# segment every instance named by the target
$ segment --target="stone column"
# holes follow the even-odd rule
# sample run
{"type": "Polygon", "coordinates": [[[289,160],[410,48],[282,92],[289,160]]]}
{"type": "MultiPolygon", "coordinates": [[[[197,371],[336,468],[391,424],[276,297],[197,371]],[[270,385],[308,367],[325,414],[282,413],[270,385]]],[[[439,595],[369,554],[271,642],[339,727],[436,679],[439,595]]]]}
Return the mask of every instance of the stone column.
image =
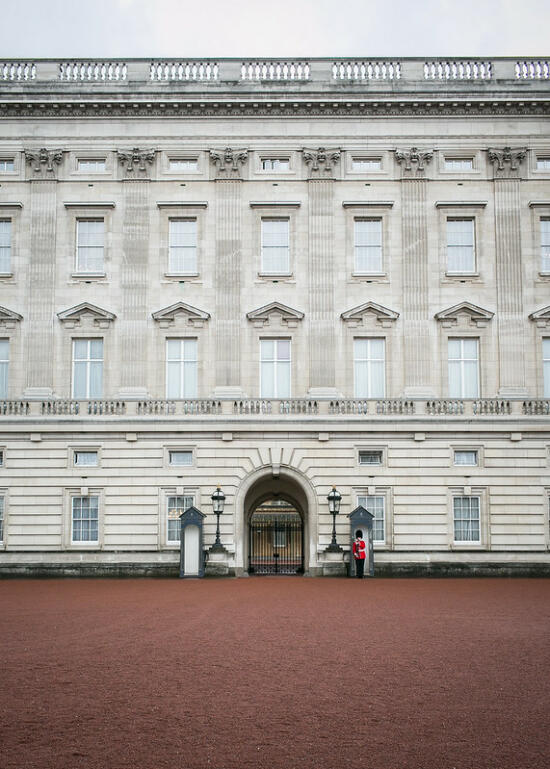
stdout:
{"type": "Polygon", "coordinates": [[[118,151],[118,160],[124,171],[124,208],[122,261],[120,271],[120,288],[121,304],[119,318],[117,322],[120,357],[120,385],[118,396],[124,398],[143,398],[148,396],[145,378],[147,370],[147,325],[148,319],[147,286],[150,220],[149,203],[149,171],[155,157],[155,151],[135,148],[130,151],[118,151]]]}
{"type": "Polygon", "coordinates": [[[395,158],[402,168],[402,197],[403,309],[404,390],[403,395],[407,397],[433,397],[435,393],[433,385],[433,360],[431,352],[429,305],[429,276],[428,235],[426,201],[427,195],[427,180],[425,176],[425,166],[432,160],[433,152],[414,148],[404,151],[396,151],[395,158]]]}
{"type": "Polygon", "coordinates": [[[216,173],[216,253],[215,276],[216,295],[215,332],[215,387],[213,395],[217,397],[243,397],[241,378],[241,351],[240,347],[241,325],[241,207],[242,170],[248,158],[247,150],[235,150],[227,148],[223,150],[210,150],[210,158],[216,173]]]}
{"type": "Polygon", "coordinates": [[[520,219],[520,167],[527,154],[526,148],[513,149],[509,147],[501,149],[488,149],[488,158],[493,163],[494,177],[495,223],[495,252],[497,295],[497,311],[499,354],[499,397],[528,396],[526,384],[525,359],[525,325],[523,313],[522,267],[520,219]]]}
{"type": "Polygon", "coordinates": [[[309,185],[309,258],[308,262],[309,282],[309,387],[308,394],[313,397],[339,397],[335,384],[335,348],[336,342],[334,300],[335,264],[334,223],[334,179],[335,167],[340,159],[340,150],[320,148],[315,150],[303,149],[304,160],[308,167],[309,185]]]}
{"type": "Polygon", "coordinates": [[[30,252],[28,272],[28,295],[29,307],[26,325],[26,386],[23,397],[40,399],[51,397],[53,393],[54,371],[54,340],[56,253],[56,175],[63,158],[63,150],[42,149],[25,151],[31,189],[30,220],[30,252]]]}

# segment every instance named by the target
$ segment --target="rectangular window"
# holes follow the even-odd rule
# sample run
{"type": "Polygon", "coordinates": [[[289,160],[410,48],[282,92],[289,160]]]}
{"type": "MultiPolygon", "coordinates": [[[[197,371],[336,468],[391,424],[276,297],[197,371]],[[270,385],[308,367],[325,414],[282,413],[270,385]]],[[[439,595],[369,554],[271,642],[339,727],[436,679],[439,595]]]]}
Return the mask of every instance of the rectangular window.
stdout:
{"type": "Polygon", "coordinates": [[[354,222],[354,251],[355,255],[354,266],[355,273],[382,273],[382,219],[356,219],[354,222]]]}
{"type": "Polygon", "coordinates": [[[375,398],[384,397],[385,391],[385,340],[377,338],[354,339],[354,366],[355,398],[375,398]]]}
{"type": "Polygon", "coordinates": [[[169,224],[169,272],[185,274],[197,272],[197,219],[170,219],[169,224]]]}
{"type": "Polygon", "coordinates": [[[374,496],[368,495],[358,497],[358,504],[374,515],[373,524],[373,543],[385,543],[385,496],[374,496]]]}
{"type": "Polygon", "coordinates": [[[197,398],[197,339],[166,339],[166,363],[167,399],[197,398]]]}
{"type": "Polygon", "coordinates": [[[290,398],[291,386],[291,361],[290,340],[282,339],[268,339],[260,341],[261,366],[260,383],[260,398],[290,398]]]}
{"type": "Polygon", "coordinates": [[[541,250],[541,272],[550,272],[550,218],[544,218],[540,220],[541,250]]]}
{"type": "Polygon", "coordinates": [[[280,172],[289,171],[290,167],[290,162],[289,158],[261,158],[261,166],[262,170],[266,170],[280,172]]]}
{"type": "Polygon", "coordinates": [[[5,499],[3,496],[0,496],[0,542],[4,541],[4,519],[5,499]]]}
{"type": "Polygon", "coordinates": [[[473,158],[445,158],[444,162],[446,171],[469,171],[473,170],[473,158]]]}
{"type": "Polygon", "coordinates": [[[169,496],[167,499],[167,523],[166,536],[167,544],[180,544],[180,533],[181,523],[178,516],[194,505],[194,497],[185,495],[187,496],[169,496]]]}
{"type": "Polygon", "coordinates": [[[455,450],[454,455],[454,464],[461,466],[478,466],[478,452],[475,450],[455,450]]]}
{"type": "Polygon", "coordinates": [[[4,450],[0,450],[0,467],[3,467],[4,465],[4,450]]]}
{"type": "Polygon", "coordinates": [[[105,172],[106,168],[106,162],[104,158],[98,158],[94,159],[78,159],[78,170],[83,172],[94,173],[98,173],[105,172]]]}
{"type": "Polygon", "coordinates": [[[381,158],[365,158],[353,157],[352,160],[352,170],[354,171],[365,172],[381,170],[381,158]]]}
{"type": "Polygon", "coordinates": [[[169,450],[169,464],[172,466],[188,466],[192,465],[192,459],[193,455],[191,451],[169,450]]]}
{"type": "Polygon", "coordinates": [[[73,344],[73,399],[90,399],[101,398],[103,393],[103,339],[74,339],[73,344]]]}
{"type": "Polygon", "coordinates": [[[480,498],[475,496],[460,496],[453,498],[454,538],[454,542],[467,542],[480,543],[480,498]]]}
{"type": "Polygon", "coordinates": [[[538,156],[536,162],[536,166],[537,170],[543,170],[550,171],[550,156],[538,156]]]}
{"type": "Polygon", "coordinates": [[[4,158],[0,160],[0,173],[7,173],[14,172],[15,168],[14,159],[12,158],[4,158]]]}
{"type": "Polygon", "coordinates": [[[12,222],[8,219],[0,220],[0,273],[11,273],[11,254],[12,232],[12,222]]]}
{"type": "Polygon", "coordinates": [[[447,221],[447,272],[460,274],[467,273],[474,273],[476,268],[475,261],[474,234],[474,220],[471,218],[449,218],[447,221]]]}
{"type": "Polygon", "coordinates": [[[543,370],[544,392],[544,398],[550,398],[550,338],[545,338],[542,340],[543,348],[543,370]]]}
{"type": "Polygon", "coordinates": [[[382,451],[378,450],[373,451],[367,450],[360,450],[359,453],[359,465],[381,465],[383,458],[382,451]]]}
{"type": "Polygon", "coordinates": [[[98,465],[98,451],[82,451],[76,450],[74,453],[74,466],[90,467],[94,467],[98,465]]]}
{"type": "Polygon", "coordinates": [[[8,386],[9,364],[9,339],[0,339],[0,398],[5,399],[8,397],[8,386]]]}
{"type": "Polygon", "coordinates": [[[98,512],[99,500],[98,496],[77,496],[72,498],[72,530],[71,539],[72,543],[87,542],[98,543],[98,512]]]}
{"type": "Polygon", "coordinates": [[[169,160],[169,171],[177,171],[187,173],[192,173],[198,171],[198,158],[178,159],[174,158],[169,160]]]}
{"type": "Polygon", "coordinates": [[[104,219],[83,219],[77,221],[77,240],[76,271],[80,273],[103,273],[104,269],[104,219]]]}
{"type": "Polygon", "coordinates": [[[478,348],[478,339],[448,339],[448,364],[449,396],[453,398],[479,398],[479,371],[478,348]]]}
{"type": "Polygon", "coordinates": [[[261,226],[261,272],[268,274],[288,274],[290,270],[289,222],[289,219],[262,219],[261,226]]]}

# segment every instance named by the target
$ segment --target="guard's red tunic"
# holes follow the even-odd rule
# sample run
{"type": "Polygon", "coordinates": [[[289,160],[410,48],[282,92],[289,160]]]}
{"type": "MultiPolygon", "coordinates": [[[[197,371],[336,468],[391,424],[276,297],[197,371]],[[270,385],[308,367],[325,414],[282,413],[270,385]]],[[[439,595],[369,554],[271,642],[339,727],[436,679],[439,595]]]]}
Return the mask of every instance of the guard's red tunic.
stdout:
{"type": "Polygon", "coordinates": [[[366,559],[366,545],[365,540],[361,539],[359,540],[354,540],[353,545],[353,552],[354,558],[362,560],[366,559]]]}

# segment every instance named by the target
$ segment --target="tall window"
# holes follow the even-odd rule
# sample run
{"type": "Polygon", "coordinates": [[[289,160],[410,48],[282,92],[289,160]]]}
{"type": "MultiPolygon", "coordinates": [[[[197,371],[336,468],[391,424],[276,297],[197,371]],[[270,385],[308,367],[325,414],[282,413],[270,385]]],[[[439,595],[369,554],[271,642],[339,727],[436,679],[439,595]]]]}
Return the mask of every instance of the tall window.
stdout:
{"type": "Polygon", "coordinates": [[[355,260],[354,271],[358,273],[377,273],[382,272],[382,223],[381,219],[356,219],[354,223],[354,244],[355,260]]]}
{"type": "Polygon", "coordinates": [[[98,543],[98,507],[99,500],[98,496],[91,495],[89,496],[78,496],[72,497],[72,528],[71,539],[72,543],[87,542],[98,543]]]}
{"type": "Polygon", "coordinates": [[[4,399],[8,397],[8,386],[9,364],[9,339],[0,339],[0,398],[4,399]]]}
{"type": "Polygon", "coordinates": [[[12,225],[11,220],[0,220],[0,273],[11,273],[11,252],[12,230],[12,225]]]}
{"type": "Polygon", "coordinates": [[[166,363],[167,399],[197,398],[197,339],[167,339],[166,344],[166,363]]]}
{"type": "Polygon", "coordinates": [[[169,273],[197,273],[197,219],[170,219],[169,224],[169,273]]]}
{"type": "Polygon", "coordinates": [[[0,542],[4,542],[4,519],[5,499],[3,496],[0,496],[0,542]]]}
{"type": "Polygon", "coordinates": [[[367,510],[374,515],[373,524],[373,542],[385,543],[385,496],[374,496],[368,495],[358,497],[358,505],[362,506],[367,510]]]}
{"type": "Polygon", "coordinates": [[[453,398],[479,398],[479,374],[478,339],[448,339],[448,364],[449,396],[453,398]]]}
{"type": "Polygon", "coordinates": [[[474,223],[473,218],[447,219],[447,273],[475,273],[474,223]]]}
{"type": "Polygon", "coordinates": [[[475,496],[459,496],[453,498],[454,538],[454,542],[467,542],[480,543],[480,498],[475,496]]]}
{"type": "Polygon", "coordinates": [[[291,361],[290,340],[279,339],[260,340],[261,368],[260,397],[265,398],[290,398],[291,361]]]}
{"type": "Polygon", "coordinates": [[[544,338],[542,342],[543,344],[543,369],[544,391],[544,398],[550,398],[550,338],[544,338]]]}
{"type": "Polygon", "coordinates": [[[77,221],[77,239],[76,272],[102,273],[104,270],[104,219],[83,219],[77,221]]]}
{"type": "Polygon", "coordinates": [[[103,339],[74,339],[73,344],[73,399],[88,399],[101,398],[103,393],[103,339]]]}
{"type": "Polygon", "coordinates": [[[541,272],[550,272],[550,218],[544,218],[540,220],[541,250],[541,272]]]}
{"type": "Polygon", "coordinates": [[[269,274],[290,273],[289,219],[262,219],[261,226],[261,272],[269,274]]]}
{"type": "Polygon", "coordinates": [[[373,398],[384,397],[385,391],[385,340],[377,338],[354,339],[354,366],[355,398],[373,398]]]}
{"type": "Polygon", "coordinates": [[[194,505],[194,496],[185,496],[171,496],[167,497],[167,511],[166,520],[167,522],[166,537],[167,544],[180,544],[180,533],[181,523],[178,516],[194,505]]]}

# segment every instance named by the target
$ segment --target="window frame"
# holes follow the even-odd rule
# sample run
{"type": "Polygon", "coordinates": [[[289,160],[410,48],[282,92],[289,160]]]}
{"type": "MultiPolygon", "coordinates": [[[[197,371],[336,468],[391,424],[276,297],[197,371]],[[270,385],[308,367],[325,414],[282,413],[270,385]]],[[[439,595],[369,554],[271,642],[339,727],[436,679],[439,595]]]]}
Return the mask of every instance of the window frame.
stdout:
{"type": "Polygon", "coordinates": [[[67,468],[76,475],[83,477],[93,475],[95,471],[100,470],[102,465],[102,459],[103,445],[96,443],[89,444],[81,442],[76,443],[70,443],[67,447],[67,468]],[[93,452],[97,453],[97,465],[76,465],[76,452],[86,453],[93,452]]]}
{"type": "Polygon", "coordinates": [[[447,349],[447,388],[448,398],[460,400],[474,400],[482,397],[481,376],[481,361],[480,357],[481,345],[481,336],[449,334],[446,339],[447,349]],[[460,341],[462,349],[464,341],[475,341],[477,354],[476,363],[476,371],[477,393],[474,395],[464,395],[464,387],[465,383],[464,370],[464,361],[472,359],[461,357],[453,360],[458,360],[462,362],[460,387],[461,393],[456,395],[451,394],[451,384],[450,367],[451,359],[449,355],[449,347],[451,341],[460,341]]]}
{"type": "Polygon", "coordinates": [[[199,383],[199,340],[197,336],[175,335],[167,335],[165,338],[165,396],[167,400],[193,400],[198,398],[200,390],[199,383]],[[186,358],[168,359],[168,348],[169,342],[177,341],[181,343],[180,348],[185,353],[186,346],[184,342],[194,342],[196,352],[193,360],[186,360],[186,358]],[[180,363],[180,374],[179,378],[180,390],[180,395],[176,397],[169,395],[168,386],[169,388],[169,363],[180,363]],[[195,363],[194,390],[195,395],[185,395],[185,363],[195,363]]]}
{"type": "Polygon", "coordinates": [[[538,253],[539,275],[550,276],[550,215],[542,214],[538,216],[539,229],[538,234],[538,253]],[[548,223],[547,232],[543,239],[543,222],[548,223]],[[546,258],[547,263],[544,265],[544,258],[543,249],[548,248],[548,255],[546,258]],[[545,241],[547,237],[547,243],[545,241]]]}
{"type": "Polygon", "coordinates": [[[355,150],[351,149],[345,152],[345,170],[346,176],[353,177],[357,179],[366,180],[379,177],[388,174],[388,155],[387,151],[381,150],[380,151],[359,149],[355,150]],[[354,163],[360,161],[379,161],[380,165],[379,168],[361,169],[354,168],[354,163]]]}
{"type": "Polygon", "coordinates": [[[486,263],[485,256],[487,245],[490,240],[489,233],[490,221],[486,214],[487,203],[483,201],[436,201],[435,205],[438,213],[438,224],[440,267],[440,280],[441,284],[454,283],[484,283],[484,270],[486,263]],[[448,268],[447,223],[449,219],[454,220],[469,219],[473,220],[473,230],[474,272],[450,272],[448,268]]]}
{"type": "Polygon", "coordinates": [[[65,490],[64,541],[64,547],[68,550],[102,550],[104,547],[104,489],[95,487],[82,487],[71,487],[65,490]],[[73,541],[73,499],[80,497],[98,497],[98,539],[93,541],[73,541]]]}
{"type": "Polygon", "coordinates": [[[391,278],[392,257],[397,256],[393,251],[392,228],[392,217],[393,201],[379,201],[375,202],[355,201],[343,201],[342,205],[345,211],[346,232],[347,275],[350,282],[381,283],[389,283],[391,278]],[[381,272],[356,273],[355,248],[355,220],[381,220],[381,272]]]}
{"type": "Polygon", "coordinates": [[[296,176],[296,152],[292,150],[285,151],[283,150],[277,150],[271,151],[268,149],[254,152],[255,156],[253,170],[253,174],[259,177],[268,177],[272,175],[275,179],[287,178],[296,176]],[[269,169],[264,169],[262,166],[264,160],[288,160],[289,164],[288,169],[273,170],[269,169]]]}
{"type": "MultiPolygon", "coordinates": [[[[5,378],[6,384],[5,395],[0,386],[0,400],[8,400],[10,391],[10,364],[12,359],[11,350],[11,337],[2,335],[0,337],[0,342],[7,342],[8,356],[6,359],[0,357],[0,371],[3,371],[3,364],[6,364],[6,373],[5,378]]],[[[0,383],[2,378],[0,376],[0,383]]]]}
{"type": "Polygon", "coordinates": [[[194,447],[175,445],[164,446],[165,455],[165,459],[164,463],[166,467],[178,472],[183,468],[195,467],[195,451],[194,447]],[[186,464],[176,464],[171,461],[171,455],[174,453],[188,453],[190,456],[190,462],[186,464]]]}
{"type": "Polygon", "coordinates": [[[479,468],[480,464],[479,457],[479,452],[477,448],[454,447],[452,450],[453,452],[453,457],[452,459],[454,467],[459,469],[466,468],[479,468]],[[465,463],[457,462],[457,454],[471,454],[475,455],[475,461],[471,463],[465,463]]]}
{"type": "MultiPolygon", "coordinates": [[[[372,400],[384,399],[388,390],[387,375],[387,362],[386,337],[381,335],[369,334],[354,335],[352,342],[353,364],[353,398],[360,400],[364,399],[367,400],[374,399],[372,400]],[[372,391],[365,395],[358,394],[357,383],[357,364],[358,360],[373,361],[383,360],[383,390],[382,394],[372,394],[372,391]],[[383,341],[384,357],[381,359],[373,359],[369,358],[363,359],[358,359],[356,355],[356,341],[383,341]]],[[[370,367],[366,367],[369,372],[368,379],[370,384],[371,377],[370,372],[370,367]]]]}
{"type": "Polygon", "coordinates": [[[541,343],[540,347],[541,349],[542,381],[542,397],[545,399],[550,399],[550,334],[547,335],[543,333],[541,336],[541,343]],[[544,351],[547,346],[548,352],[544,351]],[[548,357],[544,357],[547,355],[548,353],[548,357]]]}
{"type": "Polygon", "coordinates": [[[19,253],[20,253],[19,244],[21,232],[21,222],[22,204],[18,203],[9,204],[0,202],[0,220],[10,222],[10,268],[8,272],[0,272],[0,282],[7,283],[14,283],[16,276],[16,269],[18,265],[19,253]]]}
{"type": "Polygon", "coordinates": [[[360,446],[356,448],[356,462],[358,467],[363,468],[382,468],[386,466],[386,459],[387,447],[377,446],[360,446]],[[374,463],[369,463],[361,462],[361,455],[368,452],[371,453],[377,452],[380,456],[380,462],[374,463]]]}
{"type": "Polygon", "coordinates": [[[359,500],[363,497],[382,497],[384,501],[384,540],[373,540],[373,546],[376,551],[388,551],[394,549],[393,498],[393,491],[391,487],[386,485],[370,485],[368,486],[353,487],[352,492],[355,497],[356,506],[362,504],[359,500]]]}
{"type": "Polygon", "coordinates": [[[267,335],[259,337],[259,398],[267,400],[287,400],[292,398],[293,386],[292,378],[293,374],[292,355],[292,337],[288,336],[275,335],[271,336],[267,335]],[[262,356],[262,342],[274,342],[276,350],[278,346],[278,342],[288,342],[289,346],[289,359],[277,358],[270,360],[265,360],[262,356]],[[273,380],[275,385],[275,395],[270,395],[264,394],[264,383],[262,375],[263,363],[271,363],[275,363],[273,380]],[[277,377],[278,363],[286,363],[288,359],[288,395],[282,395],[277,392],[278,389],[277,385],[278,381],[277,377]]]}
{"type": "Polygon", "coordinates": [[[198,487],[183,486],[172,486],[159,488],[159,508],[158,517],[159,523],[158,527],[159,537],[159,548],[165,550],[178,550],[180,546],[180,540],[172,540],[168,538],[169,530],[169,520],[176,520],[168,517],[169,503],[170,497],[191,497],[193,501],[191,506],[196,506],[200,497],[198,487]]]}
{"type": "Polygon", "coordinates": [[[79,174],[95,176],[96,175],[104,175],[108,173],[107,162],[107,156],[96,156],[98,157],[78,156],[76,158],[76,169],[79,174]],[[96,168],[84,168],[82,164],[93,164],[103,163],[103,167],[98,169],[96,168]]]}
{"type": "Polygon", "coordinates": [[[8,543],[8,529],[9,507],[9,492],[7,488],[0,488],[0,498],[3,502],[3,506],[0,525],[0,550],[6,550],[8,543]]]}
{"type": "Polygon", "coordinates": [[[99,400],[103,399],[105,390],[105,340],[103,336],[73,336],[71,339],[71,398],[74,400],[99,400]],[[102,341],[102,359],[101,380],[102,386],[100,395],[90,395],[90,378],[91,368],[87,365],[86,384],[86,389],[87,395],[84,397],[80,397],[75,394],[75,362],[85,360],[89,364],[100,360],[101,359],[88,357],[85,359],[75,359],[75,343],[86,341],[91,351],[91,341],[102,341]]]}
{"type": "Polygon", "coordinates": [[[262,154],[259,159],[259,169],[262,173],[285,174],[291,173],[291,159],[289,154],[288,156],[282,155],[277,156],[275,155],[264,155],[262,154]],[[287,168],[265,168],[263,164],[267,162],[274,163],[287,162],[287,168]]]}
{"type": "Polygon", "coordinates": [[[215,258],[214,250],[215,242],[212,238],[208,237],[207,224],[206,220],[208,203],[203,201],[185,203],[156,201],[159,214],[159,280],[164,283],[185,282],[201,283],[201,273],[203,261],[206,257],[215,258]],[[170,270],[170,220],[194,220],[196,224],[196,272],[175,273],[170,270]]]}
{"type": "Polygon", "coordinates": [[[81,276],[105,276],[105,245],[106,237],[105,216],[90,217],[76,216],[76,224],[75,245],[76,243],[74,269],[73,274],[81,276]],[[80,225],[86,223],[99,223],[100,221],[103,225],[102,232],[102,246],[95,245],[91,246],[81,246],[79,241],[80,235],[80,225]],[[96,269],[90,270],[82,269],[80,262],[80,256],[79,252],[81,248],[93,248],[101,251],[102,257],[102,265],[103,269],[96,269]]]}
{"type": "Polygon", "coordinates": [[[18,170],[17,165],[17,160],[15,155],[9,155],[0,155],[0,174],[3,175],[17,174],[18,170]],[[10,169],[5,169],[1,167],[3,163],[6,164],[8,163],[11,162],[13,167],[10,169]]]}
{"type": "MultiPolygon", "coordinates": [[[[168,258],[166,275],[179,277],[192,276],[198,276],[199,234],[199,224],[197,216],[168,216],[168,258]],[[195,225],[194,230],[195,242],[193,247],[194,253],[194,269],[184,270],[179,270],[173,269],[172,260],[172,249],[179,246],[173,246],[171,241],[172,235],[172,224],[176,222],[191,222],[195,225]]],[[[185,246],[181,247],[186,249],[191,247],[185,246]]]]}
{"type": "Polygon", "coordinates": [[[182,152],[176,149],[173,151],[167,150],[162,153],[161,158],[161,165],[162,173],[175,179],[180,179],[184,180],[203,177],[205,172],[204,161],[204,152],[198,149],[195,151],[191,150],[182,152]],[[197,165],[196,170],[190,170],[171,168],[171,162],[187,162],[195,161],[197,165]]]}
{"type": "Polygon", "coordinates": [[[9,224],[9,244],[3,247],[9,249],[9,269],[5,270],[0,270],[0,276],[11,276],[13,273],[13,249],[14,227],[13,216],[6,216],[2,215],[0,207],[0,224],[9,224]]]}
{"type": "Polygon", "coordinates": [[[477,263],[476,234],[476,224],[475,217],[471,216],[447,215],[446,220],[446,268],[445,273],[447,277],[466,276],[475,276],[479,274],[477,263]],[[471,222],[471,228],[472,242],[471,247],[472,269],[466,270],[454,270],[450,269],[450,248],[459,248],[458,244],[449,244],[449,222],[471,222]]]}
{"type": "Polygon", "coordinates": [[[448,489],[447,498],[447,526],[448,546],[450,550],[463,551],[471,550],[476,551],[490,549],[489,528],[490,512],[488,506],[488,496],[486,487],[475,485],[465,485],[463,486],[455,486],[448,489]],[[479,540],[455,540],[454,499],[460,497],[475,497],[479,499],[479,540]]]}
{"type": "Polygon", "coordinates": [[[382,216],[355,216],[353,220],[353,276],[381,276],[385,275],[384,264],[384,222],[382,216]],[[361,222],[375,222],[379,223],[380,231],[380,268],[377,270],[372,269],[362,270],[358,269],[357,254],[357,250],[360,246],[357,245],[357,225],[361,222]]]}
{"type": "MultiPolygon", "coordinates": [[[[292,274],[291,265],[291,219],[289,215],[262,215],[260,221],[260,266],[259,275],[270,278],[280,276],[288,277],[292,274]],[[264,261],[264,250],[266,247],[264,244],[264,224],[268,222],[277,222],[286,223],[287,245],[278,248],[286,248],[287,258],[286,269],[276,270],[267,270],[264,261]]],[[[268,246],[267,248],[276,248],[274,247],[268,246]]]]}

